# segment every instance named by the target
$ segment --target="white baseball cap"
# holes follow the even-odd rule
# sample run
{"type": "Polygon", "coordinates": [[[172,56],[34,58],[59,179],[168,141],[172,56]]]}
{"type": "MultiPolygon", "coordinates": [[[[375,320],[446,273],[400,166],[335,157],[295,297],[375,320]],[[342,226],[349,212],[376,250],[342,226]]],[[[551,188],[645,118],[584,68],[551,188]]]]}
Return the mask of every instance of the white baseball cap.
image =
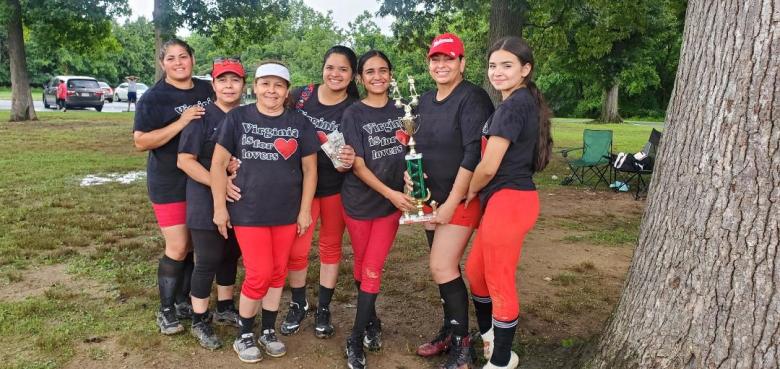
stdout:
{"type": "Polygon", "coordinates": [[[271,76],[275,76],[281,78],[285,80],[289,83],[291,82],[289,69],[283,65],[276,63],[266,63],[258,67],[255,74],[255,79],[263,77],[271,76]]]}

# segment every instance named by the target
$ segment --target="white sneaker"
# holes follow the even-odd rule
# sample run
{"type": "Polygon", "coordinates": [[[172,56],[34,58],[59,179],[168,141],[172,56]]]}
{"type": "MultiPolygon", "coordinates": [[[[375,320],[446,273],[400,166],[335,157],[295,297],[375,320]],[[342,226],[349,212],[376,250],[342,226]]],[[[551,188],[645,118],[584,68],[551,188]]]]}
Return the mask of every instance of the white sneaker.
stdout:
{"type": "Polygon", "coordinates": [[[494,333],[494,329],[492,326],[489,331],[484,334],[481,334],[483,345],[483,354],[485,359],[489,361],[492,355],[493,349],[494,333]]]}
{"type": "Polygon", "coordinates": [[[485,369],[516,369],[519,365],[519,358],[516,353],[512,351],[510,356],[510,360],[507,366],[500,367],[494,365],[488,361],[488,363],[482,368],[485,369]]]}

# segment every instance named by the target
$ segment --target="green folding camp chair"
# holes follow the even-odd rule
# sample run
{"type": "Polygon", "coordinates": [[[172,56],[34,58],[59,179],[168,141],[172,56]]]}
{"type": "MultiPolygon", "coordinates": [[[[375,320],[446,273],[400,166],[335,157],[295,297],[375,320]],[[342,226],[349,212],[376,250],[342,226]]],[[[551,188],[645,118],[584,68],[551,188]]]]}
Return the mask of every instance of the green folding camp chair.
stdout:
{"type": "Polygon", "coordinates": [[[597,130],[585,129],[583,133],[583,146],[578,148],[566,149],[559,151],[567,161],[571,174],[564,179],[561,184],[566,185],[573,183],[585,184],[594,179],[596,180],[592,188],[594,189],[602,182],[608,186],[611,180],[612,174],[610,163],[610,159],[612,151],[613,132],[610,130],[597,130]],[[569,159],[569,152],[582,150],[582,157],[575,159],[569,159]]]}

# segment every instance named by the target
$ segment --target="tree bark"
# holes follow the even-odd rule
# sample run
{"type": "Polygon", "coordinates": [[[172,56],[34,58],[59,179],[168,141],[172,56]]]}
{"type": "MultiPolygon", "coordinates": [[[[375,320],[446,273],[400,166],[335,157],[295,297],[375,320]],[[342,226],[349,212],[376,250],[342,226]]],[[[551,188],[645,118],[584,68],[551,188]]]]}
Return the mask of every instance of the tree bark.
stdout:
{"type": "Polygon", "coordinates": [[[165,42],[175,37],[175,28],[173,24],[173,13],[172,5],[170,0],[154,0],[153,19],[155,34],[155,82],[163,78],[163,71],[160,63],[158,57],[162,46],[165,42]]]}
{"type": "MultiPolygon", "coordinates": [[[[512,35],[517,36],[522,36],[522,32],[527,18],[527,14],[529,10],[525,0],[493,0],[491,3],[491,11],[489,20],[488,43],[488,49],[499,39],[503,37],[512,35]]],[[[483,87],[488,93],[495,105],[501,100],[501,94],[493,88],[489,80],[485,79],[483,87]]]]}
{"type": "Polygon", "coordinates": [[[619,82],[614,82],[610,88],[604,91],[602,99],[602,104],[600,121],[604,123],[622,123],[623,121],[619,113],[619,82]]]}
{"type": "Polygon", "coordinates": [[[776,369],[780,360],[780,163],[780,0],[712,1],[689,1],[682,51],[674,89],[638,244],[620,301],[597,346],[595,355],[583,364],[585,368],[693,368],[776,369]]]}
{"type": "Polygon", "coordinates": [[[30,88],[26,62],[26,55],[23,36],[21,8],[19,0],[7,0],[7,7],[9,12],[7,24],[8,46],[10,66],[12,91],[12,103],[10,121],[14,122],[18,121],[37,120],[37,116],[35,112],[30,88]]]}

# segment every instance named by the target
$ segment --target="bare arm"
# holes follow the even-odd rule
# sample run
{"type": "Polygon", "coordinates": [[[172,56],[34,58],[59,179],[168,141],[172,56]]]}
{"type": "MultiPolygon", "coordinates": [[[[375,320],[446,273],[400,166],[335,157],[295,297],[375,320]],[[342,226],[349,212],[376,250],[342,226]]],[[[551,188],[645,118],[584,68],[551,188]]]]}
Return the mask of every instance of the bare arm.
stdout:
{"type": "Polygon", "coordinates": [[[135,148],[140,151],[152,150],[163,146],[181,132],[190,122],[203,116],[205,109],[199,106],[193,106],[186,110],[182,114],[179,119],[168,125],[162,128],[146,132],[138,131],[134,131],[133,136],[135,148]]]}
{"type": "Polygon", "coordinates": [[[317,154],[315,153],[302,158],[303,183],[301,203],[297,224],[298,235],[300,236],[304,234],[312,222],[311,215],[311,207],[315,192],[317,183],[317,154]]]}
{"type": "Polygon", "coordinates": [[[414,208],[414,204],[409,196],[399,191],[393,190],[378,179],[365,164],[365,162],[362,157],[356,156],[353,166],[353,173],[371,188],[389,200],[400,210],[411,210],[414,208]]]}
{"type": "Polygon", "coordinates": [[[195,155],[188,153],[179,153],[177,157],[177,167],[186,173],[191,178],[197,182],[210,187],[210,172],[197,161],[197,157],[195,155]]]}
{"type": "Polygon", "coordinates": [[[510,144],[508,139],[498,136],[491,136],[488,140],[485,151],[480,162],[477,166],[470,181],[467,197],[467,203],[476,196],[478,192],[484,188],[495,176],[502,160],[510,144]]]}
{"type": "Polygon", "coordinates": [[[214,215],[213,220],[223,238],[228,238],[227,229],[232,227],[227,209],[226,200],[227,176],[227,167],[232,155],[222,146],[216,143],[210,170],[210,179],[212,194],[214,205],[214,215]]]}

